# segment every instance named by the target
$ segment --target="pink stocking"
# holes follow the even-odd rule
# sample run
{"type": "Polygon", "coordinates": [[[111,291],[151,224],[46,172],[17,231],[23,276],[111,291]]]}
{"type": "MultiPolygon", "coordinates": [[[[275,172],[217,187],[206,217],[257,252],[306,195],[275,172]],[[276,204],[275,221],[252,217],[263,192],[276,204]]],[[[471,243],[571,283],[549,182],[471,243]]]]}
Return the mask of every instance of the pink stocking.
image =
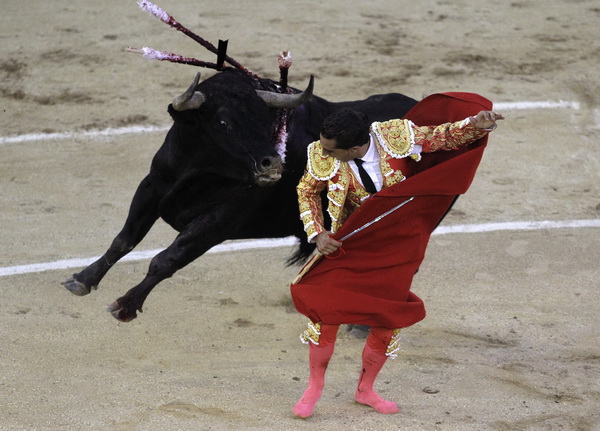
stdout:
{"type": "Polygon", "coordinates": [[[319,345],[309,344],[309,354],[310,370],[308,387],[301,398],[296,404],[292,410],[297,417],[306,418],[310,417],[318,400],[320,399],[324,385],[324,377],[330,359],[334,351],[336,336],[339,325],[327,325],[321,324],[321,334],[319,338],[319,345]]]}
{"type": "Polygon", "coordinates": [[[391,401],[387,401],[380,397],[373,389],[374,383],[377,376],[388,358],[386,355],[387,347],[392,335],[392,330],[385,328],[378,328],[372,327],[365,345],[362,356],[363,361],[361,374],[355,396],[355,400],[359,403],[371,406],[378,412],[386,414],[391,414],[399,412],[397,405],[391,401]]]}

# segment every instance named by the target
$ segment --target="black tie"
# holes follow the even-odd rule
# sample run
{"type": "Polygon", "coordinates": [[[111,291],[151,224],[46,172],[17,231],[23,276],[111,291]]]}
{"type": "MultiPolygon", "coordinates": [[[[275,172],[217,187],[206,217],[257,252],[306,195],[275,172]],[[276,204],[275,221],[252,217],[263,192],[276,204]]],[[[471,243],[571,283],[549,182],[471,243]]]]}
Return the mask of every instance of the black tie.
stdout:
{"type": "Polygon", "coordinates": [[[358,158],[354,160],[358,168],[359,174],[366,191],[372,194],[376,193],[376,188],[370,176],[366,171],[362,165],[365,162],[361,159],[358,158]]]}

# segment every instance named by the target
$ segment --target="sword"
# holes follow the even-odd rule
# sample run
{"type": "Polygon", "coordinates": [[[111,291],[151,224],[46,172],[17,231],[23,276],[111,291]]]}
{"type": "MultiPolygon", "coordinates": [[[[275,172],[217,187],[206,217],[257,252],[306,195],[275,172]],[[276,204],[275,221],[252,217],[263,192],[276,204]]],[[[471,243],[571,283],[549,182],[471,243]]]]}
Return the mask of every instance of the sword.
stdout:
{"type": "Polygon", "coordinates": [[[392,213],[406,204],[413,200],[415,198],[414,196],[399,204],[382,214],[377,217],[376,218],[351,232],[340,239],[341,242],[351,237],[370,226],[376,223],[388,215],[392,213]]]}
{"type": "MultiPolygon", "coordinates": [[[[372,225],[378,222],[382,219],[405,205],[411,201],[415,198],[415,195],[397,205],[368,222],[351,232],[346,235],[340,239],[341,242],[353,236],[367,228],[372,225]]],[[[300,272],[294,279],[291,284],[297,284],[302,278],[324,255],[317,251],[305,265],[300,272]]]]}

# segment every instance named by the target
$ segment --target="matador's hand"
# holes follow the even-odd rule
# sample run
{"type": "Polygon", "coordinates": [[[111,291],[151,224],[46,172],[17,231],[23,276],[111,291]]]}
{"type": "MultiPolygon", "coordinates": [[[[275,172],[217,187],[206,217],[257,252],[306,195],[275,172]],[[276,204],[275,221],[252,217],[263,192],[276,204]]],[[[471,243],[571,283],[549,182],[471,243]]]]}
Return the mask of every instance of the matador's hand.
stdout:
{"type": "Polygon", "coordinates": [[[482,129],[487,129],[491,128],[495,126],[497,120],[503,120],[505,117],[502,115],[493,111],[481,111],[475,116],[471,117],[471,122],[474,127],[482,129]]]}
{"type": "Polygon", "coordinates": [[[328,255],[335,252],[342,244],[342,243],[330,237],[330,232],[324,231],[317,235],[316,239],[316,243],[317,249],[320,253],[324,255],[328,255]]]}

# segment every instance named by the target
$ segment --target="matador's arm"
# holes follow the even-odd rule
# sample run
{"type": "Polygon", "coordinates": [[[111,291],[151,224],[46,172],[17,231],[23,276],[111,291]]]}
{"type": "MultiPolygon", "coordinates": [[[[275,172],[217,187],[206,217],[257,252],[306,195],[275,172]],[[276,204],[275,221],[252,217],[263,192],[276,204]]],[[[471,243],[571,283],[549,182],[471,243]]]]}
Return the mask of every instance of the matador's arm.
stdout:
{"type": "Polygon", "coordinates": [[[446,151],[458,149],[470,144],[483,137],[493,129],[482,129],[474,127],[473,122],[473,117],[469,117],[461,122],[446,123],[436,126],[413,126],[414,140],[414,144],[422,146],[422,152],[426,153],[444,150],[446,151]]]}
{"type": "Polygon", "coordinates": [[[308,240],[311,241],[320,233],[326,230],[324,226],[324,220],[321,196],[321,192],[327,187],[328,181],[318,180],[306,170],[298,185],[297,189],[300,217],[303,223],[306,234],[307,232],[308,240]]]}

